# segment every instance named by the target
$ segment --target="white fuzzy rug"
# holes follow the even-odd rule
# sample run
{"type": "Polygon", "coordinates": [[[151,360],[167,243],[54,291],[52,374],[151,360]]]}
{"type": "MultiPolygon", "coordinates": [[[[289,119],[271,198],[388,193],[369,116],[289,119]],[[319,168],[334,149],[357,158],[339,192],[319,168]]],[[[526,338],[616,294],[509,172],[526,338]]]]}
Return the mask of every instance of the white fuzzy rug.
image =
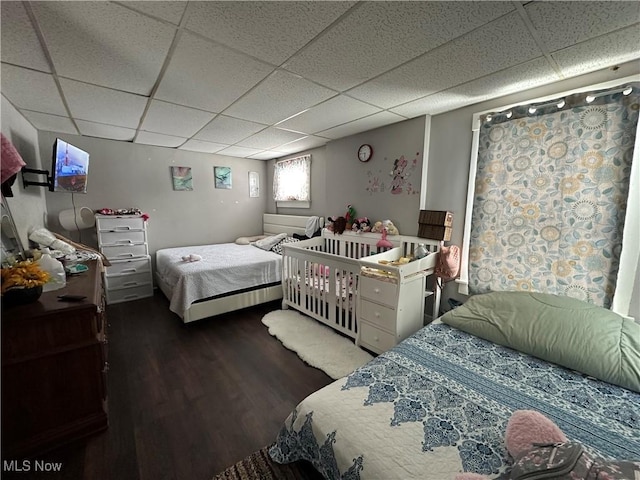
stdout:
{"type": "Polygon", "coordinates": [[[268,327],[269,333],[277,338],[287,348],[297,353],[300,358],[308,364],[322,370],[333,379],[344,377],[371,360],[373,356],[355,345],[352,341],[318,322],[294,310],[276,310],[265,315],[261,322],[268,327]]]}

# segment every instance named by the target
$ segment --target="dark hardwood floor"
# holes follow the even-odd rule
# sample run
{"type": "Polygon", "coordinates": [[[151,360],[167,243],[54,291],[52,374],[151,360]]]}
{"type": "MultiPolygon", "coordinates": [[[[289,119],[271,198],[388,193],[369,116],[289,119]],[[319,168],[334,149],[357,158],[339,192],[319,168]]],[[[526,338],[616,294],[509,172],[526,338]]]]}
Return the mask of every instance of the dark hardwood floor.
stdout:
{"type": "Polygon", "coordinates": [[[300,400],[332,381],[326,374],[306,364],[268,333],[261,321],[262,315],[281,307],[278,301],[185,325],[168,308],[168,302],[160,292],[152,298],[108,306],[109,362],[108,386],[109,428],[104,433],[31,459],[29,472],[9,473],[3,468],[2,478],[150,480],[167,479],[208,479],[258,449],[273,442],[286,417],[300,400]],[[35,460],[46,462],[61,462],[61,472],[35,472],[35,460]]]}

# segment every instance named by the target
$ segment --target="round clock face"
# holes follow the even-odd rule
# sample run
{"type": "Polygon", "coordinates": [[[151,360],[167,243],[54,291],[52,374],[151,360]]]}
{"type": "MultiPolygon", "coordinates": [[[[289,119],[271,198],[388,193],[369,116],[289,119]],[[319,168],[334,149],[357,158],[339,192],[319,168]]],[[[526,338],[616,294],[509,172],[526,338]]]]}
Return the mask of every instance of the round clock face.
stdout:
{"type": "Polygon", "coordinates": [[[361,162],[366,162],[371,158],[373,151],[371,146],[367,144],[363,144],[358,150],[358,157],[361,162]]]}

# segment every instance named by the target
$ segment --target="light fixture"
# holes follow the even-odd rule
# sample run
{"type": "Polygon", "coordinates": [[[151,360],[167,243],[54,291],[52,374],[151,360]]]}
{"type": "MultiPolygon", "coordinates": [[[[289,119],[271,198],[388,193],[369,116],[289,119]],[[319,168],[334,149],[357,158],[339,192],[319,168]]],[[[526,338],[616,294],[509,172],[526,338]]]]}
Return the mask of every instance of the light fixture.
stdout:
{"type": "Polygon", "coordinates": [[[562,100],[557,104],[557,108],[561,109],[562,108],[565,106],[566,102],[563,100],[562,100]]]}
{"type": "Polygon", "coordinates": [[[530,107],[529,107],[528,111],[530,114],[534,114],[537,110],[537,107],[532,106],[530,107]]]}
{"type": "Polygon", "coordinates": [[[58,216],[60,224],[64,229],[70,232],[84,229],[91,228],[95,225],[95,218],[93,210],[87,207],[80,207],[78,208],[70,209],[61,211],[58,216]]]}
{"type": "Polygon", "coordinates": [[[510,111],[506,113],[506,117],[509,118],[511,118],[513,116],[513,112],[511,111],[510,111]]]}
{"type": "Polygon", "coordinates": [[[597,98],[618,93],[621,93],[626,96],[630,94],[633,90],[633,86],[623,86],[618,88],[600,92],[588,95],[585,99],[587,103],[591,103],[597,98]]]}

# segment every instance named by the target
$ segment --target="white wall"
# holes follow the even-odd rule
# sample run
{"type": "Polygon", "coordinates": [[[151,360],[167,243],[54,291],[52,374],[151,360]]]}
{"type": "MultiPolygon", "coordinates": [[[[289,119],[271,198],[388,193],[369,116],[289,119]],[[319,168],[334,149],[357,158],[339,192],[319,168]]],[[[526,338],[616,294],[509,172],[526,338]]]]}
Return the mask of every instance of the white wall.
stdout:
{"type": "MultiPolygon", "coordinates": [[[[452,210],[454,214],[454,224],[452,242],[461,246],[462,240],[472,136],[472,118],[475,113],[492,110],[500,107],[560,93],[637,74],[640,70],[638,61],[619,66],[617,70],[607,69],[538,88],[499,98],[431,117],[431,140],[430,144],[427,195],[426,203],[429,209],[440,210],[452,210]]],[[[636,318],[640,318],[640,289],[636,288],[632,304],[632,310],[630,314],[636,318]]],[[[452,281],[445,289],[445,297],[465,298],[457,293],[457,287],[452,281]]],[[[635,284],[640,286],[640,281],[637,277],[635,284]]],[[[639,267],[636,275],[640,275],[639,267]]]]}
{"type": "MultiPolygon", "coordinates": [[[[124,142],[40,131],[40,156],[50,160],[56,136],[90,153],[87,194],[74,194],[58,192],[47,192],[48,227],[77,241],[79,237],[77,232],[66,232],[59,226],[58,215],[61,210],[73,208],[72,199],[77,207],[86,206],[94,210],[102,208],[138,208],[149,215],[148,234],[151,254],[160,248],[179,246],[229,242],[240,236],[262,233],[262,215],[266,208],[266,191],[264,187],[267,162],[143,145],[124,142]],[[194,191],[173,191],[169,166],[187,166],[192,168],[194,191]],[[232,189],[215,189],[213,166],[229,166],[232,170],[232,189]],[[261,190],[259,198],[249,198],[248,171],[257,171],[260,176],[261,190]]],[[[82,242],[93,247],[98,242],[93,230],[82,230],[82,242]]]]}
{"type": "MultiPolygon", "coordinates": [[[[10,209],[24,248],[28,248],[28,227],[33,226],[40,227],[44,225],[44,219],[46,214],[45,187],[33,187],[23,188],[21,175],[19,173],[12,187],[13,196],[6,199],[10,209]]],[[[42,169],[39,153],[37,131],[2,95],[1,100],[1,131],[12,143],[25,161],[28,168],[42,169]]]]}

